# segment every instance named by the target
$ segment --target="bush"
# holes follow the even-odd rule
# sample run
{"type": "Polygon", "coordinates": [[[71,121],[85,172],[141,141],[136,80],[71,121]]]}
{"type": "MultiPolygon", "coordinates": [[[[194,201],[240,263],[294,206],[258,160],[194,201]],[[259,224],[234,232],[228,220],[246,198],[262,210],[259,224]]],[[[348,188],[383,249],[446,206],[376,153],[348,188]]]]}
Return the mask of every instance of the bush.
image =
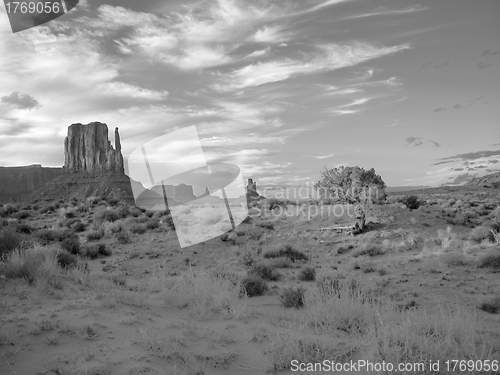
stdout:
{"type": "Polygon", "coordinates": [[[102,239],[104,236],[104,230],[100,229],[102,230],[94,230],[87,233],[86,237],[88,241],[93,241],[102,239]]]}
{"type": "Polygon", "coordinates": [[[84,232],[86,229],[86,225],[82,222],[80,221],[72,225],[71,230],[74,232],[84,232]]]}
{"type": "Polygon", "coordinates": [[[267,283],[262,279],[257,276],[248,276],[241,281],[241,288],[242,292],[248,296],[248,297],[259,296],[263,295],[268,289],[267,283]]]}
{"type": "Polygon", "coordinates": [[[482,310],[489,313],[494,314],[500,312],[500,297],[498,297],[488,302],[484,302],[478,307],[482,310]]]}
{"type": "Polygon", "coordinates": [[[25,219],[30,217],[31,215],[29,211],[21,211],[16,213],[15,212],[12,216],[15,218],[20,219],[25,219]]]}
{"type": "Polygon", "coordinates": [[[0,230],[0,258],[2,258],[6,255],[10,253],[15,249],[21,245],[22,241],[20,236],[10,229],[0,230]]]}
{"type": "Polygon", "coordinates": [[[121,218],[119,213],[115,210],[106,210],[108,209],[97,212],[94,216],[95,220],[97,220],[113,222],[121,218]]]}
{"type": "Polygon", "coordinates": [[[149,229],[155,229],[159,228],[160,224],[160,221],[157,219],[151,219],[146,223],[146,227],[149,229]]]}
{"type": "Polygon", "coordinates": [[[295,289],[291,287],[286,289],[285,289],[282,295],[280,296],[283,306],[289,308],[293,307],[298,308],[302,307],[304,304],[304,292],[305,290],[301,287],[295,289]]]}
{"type": "Polygon", "coordinates": [[[255,264],[249,272],[249,275],[257,276],[258,277],[265,280],[272,281],[278,281],[281,276],[282,275],[268,265],[260,264],[255,264]]]}
{"type": "Polygon", "coordinates": [[[303,269],[302,269],[299,275],[299,280],[304,281],[314,281],[316,277],[316,272],[315,268],[311,267],[307,267],[303,269]]]}
{"type": "Polygon", "coordinates": [[[168,226],[171,230],[176,230],[174,222],[172,217],[171,214],[167,214],[163,220],[168,226]]]}
{"type": "Polygon", "coordinates": [[[76,267],[77,263],[77,259],[76,256],[67,252],[61,252],[57,254],[57,261],[59,265],[63,268],[72,268],[76,267]]]}
{"type": "Polygon", "coordinates": [[[130,227],[130,231],[133,233],[139,234],[143,234],[147,232],[147,228],[145,224],[134,224],[130,227]]]}
{"type": "Polygon", "coordinates": [[[293,261],[300,260],[308,260],[308,257],[306,255],[299,251],[294,249],[292,245],[286,245],[284,246],[278,250],[269,251],[264,253],[263,256],[265,258],[269,258],[286,257],[293,261]]]}
{"type": "Polygon", "coordinates": [[[131,242],[130,237],[128,233],[124,232],[125,233],[118,233],[115,238],[116,238],[116,241],[120,244],[127,244],[131,242]]]}
{"type": "Polygon", "coordinates": [[[47,229],[40,229],[35,235],[40,241],[43,244],[47,244],[56,240],[56,236],[54,231],[47,229]]]}
{"type": "Polygon", "coordinates": [[[19,233],[30,234],[35,231],[35,227],[34,229],[31,225],[25,224],[18,224],[15,231],[19,233]]]}
{"type": "Polygon", "coordinates": [[[81,255],[88,258],[93,259],[97,258],[101,253],[101,247],[104,246],[105,249],[105,245],[99,244],[87,244],[82,248],[81,255]]]}
{"type": "Polygon", "coordinates": [[[105,246],[107,245],[102,244],[98,244],[98,251],[100,255],[105,256],[110,256],[112,255],[112,251],[105,246]]]}
{"type": "Polygon", "coordinates": [[[495,238],[492,232],[490,227],[484,226],[478,226],[471,230],[471,239],[478,243],[482,242],[483,240],[487,240],[491,242],[495,242],[495,238]]]}
{"type": "Polygon", "coordinates": [[[359,284],[354,278],[348,277],[342,274],[333,275],[329,274],[330,275],[322,275],[317,282],[318,287],[321,295],[328,297],[333,295],[339,297],[344,293],[351,297],[355,295],[362,288],[359,284]]]}
{"type": "Polygon", "coordinates": [[[3,212],[7,215],[10,215],[14,213],[18,212],[18,208],[15,206],[11,204],[5,204],[3,208],[3,212]]]}
{"type": "Polygon", "coordinates": [[[73,236],[65,239],[61,242],[61,248],[65,250],[71,254],[76,255],[80,254],[80,242],[78,237],[77,236],[73,236]]]}
{"type": "Polygon", "coordinates": [[[410,210],[418,209],[420,205],[420,203],[417,196],[413,195],[409,195],[411,196],[408,196],[403,199],[403,204],[405,204],[410,210]]]}
{"type": "Polygon", "coordinates": [[[270,230],[274,229],[274,224],[272,222],[268,221],[264,222],[263,222],[259,224],[258,225],[258,226],[266,229],[270,229],[270,230]]]}
{"type": "Polygon", "coordinates": [[[479,267],[482,268],[487,268],[500,269],[500,254],[498,253],[493,253],[486,255],[480,259],[479,263],[479,267]]]}

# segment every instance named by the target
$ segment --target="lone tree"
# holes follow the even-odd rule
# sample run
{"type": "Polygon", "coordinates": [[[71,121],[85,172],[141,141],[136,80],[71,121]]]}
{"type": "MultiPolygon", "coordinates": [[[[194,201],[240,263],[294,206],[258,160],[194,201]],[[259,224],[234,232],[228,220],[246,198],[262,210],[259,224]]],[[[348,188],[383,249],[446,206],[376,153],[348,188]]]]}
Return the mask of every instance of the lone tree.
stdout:
{"type": "Polygon", "coordinates": [[[376,174],[374,168],[367,170],[358,166],[353,167],[340,165],[341,166],[328,169],[325,165],[325,169],[322,173],[322,179],[314,185],[314,189],[319,192],[321,198],[329,202],[350,203],[361,202],[366,203],[370,201],[373,203],[379,203],[385,199],[385,189],[386,185],[381,176],[376,174]]]}

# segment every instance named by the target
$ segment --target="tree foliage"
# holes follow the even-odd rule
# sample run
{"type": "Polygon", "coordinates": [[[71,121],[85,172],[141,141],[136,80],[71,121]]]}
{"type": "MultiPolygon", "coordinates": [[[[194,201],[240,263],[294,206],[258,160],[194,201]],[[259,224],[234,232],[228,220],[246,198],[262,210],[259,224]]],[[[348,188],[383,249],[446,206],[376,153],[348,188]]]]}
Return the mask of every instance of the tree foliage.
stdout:
{"type": "Polygon", "coordinates": [[[314,185],[314,189],[319,192],[321,198],[330,201],[334,201],[342,203],[350,203],[361,202],[366,203],[370,198],[372,202],[377,202],[385,198],[385,194],[384,189],[386,186],[380,175],[377,175],[374,168],[367,170],[357,166],[353,167],[340,165],[341,166],[328,169],[326,166],[322,174],[322,178],[314,185]]]}

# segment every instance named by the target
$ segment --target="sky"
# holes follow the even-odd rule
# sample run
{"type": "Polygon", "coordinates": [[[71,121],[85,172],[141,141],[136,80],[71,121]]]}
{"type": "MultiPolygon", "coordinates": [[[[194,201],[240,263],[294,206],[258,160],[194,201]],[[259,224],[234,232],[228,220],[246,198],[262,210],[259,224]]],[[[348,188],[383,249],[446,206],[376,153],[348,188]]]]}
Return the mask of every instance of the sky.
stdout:
{"type": "MultiPolygon", "coordinates": [[[[254,178],[259,187],[300,186],[318,181],[324,168],[346,165],[375,169],[389,186],[433,186],[464,183],[469,177],[500,171],[500,1],[496,0],[215,0],[205,1],[179,0],[103,1],[81,0],[71,12],[45,24],[12,34],[5,8],[0,5],[0,166],[39,164],[49,167],[64,165],[63,144],[69,124],[99,121],[108,124],[111,141],[118,126],[125,160],[144,144],[173,131],[195,125],[207,164],[228,163],[239,166],[243,178],[254,178]]],[[[168,157],[158,147],[156,158],[168,157]]]]}

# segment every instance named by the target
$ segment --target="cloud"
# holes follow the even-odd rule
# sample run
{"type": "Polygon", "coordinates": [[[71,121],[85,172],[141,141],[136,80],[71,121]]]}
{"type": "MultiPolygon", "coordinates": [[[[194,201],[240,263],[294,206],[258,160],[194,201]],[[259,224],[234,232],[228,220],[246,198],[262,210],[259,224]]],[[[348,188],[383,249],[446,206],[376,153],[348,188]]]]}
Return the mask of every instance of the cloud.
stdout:
{"type": "Polygon", "coordinates": [[[456,104],[458,105],[454,105],[453,109],[460,109],[464,107],[460,104],[456,104]]]}
{"type": "Polygon", "coordinates": [[[24,94],[17,91],[15,91],[10,94],[0,98],[0,102],[1,102],[7,105],[11,105],[17,108],[22,109],[28,109],[28,110],[40,108],[42,106],[35,98],[28,94],[24,94]]]}
{"type": "Polygon", "coordinates": [[[489,57],[497,55],[500,55],[500,51],[496,50],[487,49],[482,53],[481,54],[482,57],[489,57]]]}
{"type": "Polygon", "coordinates": [[[481,70],[486,68],[490,66],[491,66],[491,64],[480,62],[476,64],[477,69],[481,70]]]}
{"type": "Polygon", "coordinates": [[[374,16],[395,15],[405,14],[417,12],[422,11],[429,9],[428,7],[425,7],[418,5],[412,6],[397,10],[392,10],[385,7],[381,7],[377,8],[372,12],[358,15],[354,15],[349,17],[343,19],[353,19],[370,17],[374,16]]]}
{"type": "Polygon", "coordinates": [[[442,184],[445,185],[460,185],[470,180],[475,177],[474,175],[467,173],[463,174],[461,174],[453,178],[454,177],[450,177],[450,179],[453,179],[453,181],[446,183],[442,184]]]}
{"type": "Polygon", "coordinates": [[[320,160],[333,157],[334,156],[338,155],[340,154],[336,154],[332,153],[333,154],[321,155],[311,155],[312,157],[317,159],[320,160]]]}
{"type": "Polygon", "coordinates": [[[441,147],[441,144],[437,142],[432,141],[431,143],[436,147],[441,147]]]}
{"type": "Polygon", "coordinates": [[[165,99],[168,95],[168,91],[161,91],[149,90],[138,86],[125,83],[121,82],[107,82],[99,85],[100,90],[105,94],[117,97],[129,97],[139,99],[145,99],[150,100],[157,101],[165,99]]]}
{"type": "Polygon", "coordinates": [[[422,137],[406,137],[407,145],[411,145],[414,147],[420,146],[423,144],[422,139],[422,137]]]}
{"type": "Polygon", "coordinates": [[[284,32],[281,26],[264,26],[264,27],[256,31],[254,35],[249,40],[262,43],[276,43],[288,41],[290,38],[290,33],[284,32]]]}
{"type": "Polygon", "coordinates": [[[351,45],[325,44],[316,47],[320,51],[307,61],[302,61],[291,59],[285,59],[248,65],[239,69],[233,71],[226,77],[227,85],[215,86],[213,87],[220,91],[227,91],[262,85],[264,84],[282,81],[297,76],[315,74],[323,72],[336,70],[344,67],[353,66],[366,61],[398,52],[410,48],[406,45],[390,47],[379,47],[364,43],[355,43],[351,45]]]}
{"type": "Polygon", "coordinates": [[[500,155],[500,150],[482,150],[484,151],[468,152],[470,153],[459,154],[440,159],[438,160],[449,160],[453,159],[470,160],[474,160],[482,158],[490,157],[491,156],[500,155]]]}
{"type": "Polygon", "coordinates": [[[433,112],[438,112],[445,111],[448,109],[441,107],[433,110],[435,111],[433,112]]]}

